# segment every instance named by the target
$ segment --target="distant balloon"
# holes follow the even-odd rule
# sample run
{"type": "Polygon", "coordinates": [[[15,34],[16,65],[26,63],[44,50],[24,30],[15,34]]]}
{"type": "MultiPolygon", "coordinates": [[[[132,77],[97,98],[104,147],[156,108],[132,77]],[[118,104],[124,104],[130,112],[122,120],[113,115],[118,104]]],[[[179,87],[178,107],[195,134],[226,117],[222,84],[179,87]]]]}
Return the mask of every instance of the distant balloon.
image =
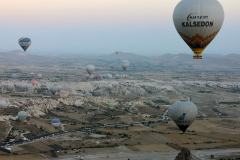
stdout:
{"type": "Polygon", "coordinates": [[[112,84],[107,84],[107,89],[110,90],[113,88],[112,84]]]}
{"type": "Polygon", "coordinates": [[[103,74],[103,77],[104,79],[107,78],[107,74],[103,74]]]}
{"type": "Polygon", "coordinates": [[[57,87],[59,86],[51,86],[50,88],[50,92],[54,95],[55,95],[59,88],[57,87]]]}
{"type": "Polygon", "coordinates": [[[39,78],[42,78],[43,75],[40,73],[41,74],[37,74],[38,79],[39,78]]]}
{"type": "Polygon", "coordinates": [[[87,65],[86,68],[86,70],[89,74],[90,75],[94,72],[95,68],[95,66],[93,65],[87,65]]]}
{"type": "Polygon", "coordinates": [[[27,113],[24,111],[20,111],[18,114],[18,118],[22,121],[24,121],[27,117],[27,113]]]}
{"type": "Polygon", "coordinates": [[[0,100],[0,107],[1,109],[6,108],[10,105],[9,104],[7,100],[0,100]]]}
{"type": "Polygon", "coordinates": [[[69,93],[70,92],[62,91],[62,89],[59,93],[61,98],[66,99],[68,97],[69,93]]]}
{"type": "Polygon", "coordinates": [[[32,77],[35,75],[34,72],[31,72],[30,75],[32,77]]]}
{"type": "Polygon", "coordinates": [[[37,81],[34,79],[32,79],[31,82],[34,87],[37,81]]]}
{"type": "Polygon", "coordinates": [[[19,39],[19,44],[25,52],[26,52],[26,51],[31,44],[31,39],[29,38],[24,37],[19,39]]]}
{"type": "Polygon", "coordinates": [[[27,87],[25,84],[17,84],[15,85],[17,90],[21,92],[25,92],[27,87]]]}
{"type": "Polygon", "coordinates": [[[49,88],[45,85],[41,85],[40,87],[42,91],[42,93],[45,93],[48,89],[49,88]]]}
{"type": "Polygon", "coordinates": [[[117,54],[119,54],[119,51],[114,52],[117,54]]]}
{"type": "Polygon", "coordinates": [[[184,134],[187,129],[192,123],[195,120],[198,113],[198,111],[196,105],[190,101],[176,101],[171,107],[169,112],[170,116],[172,119],[176,124],[179,128],[181,130],[182,130],[184,134]]]}
{"type": "Polygon", "coordinates": [[[18,75],[14,73],[12,74],[11,75],[12,78],[16,78],[17,76],[18,75]]]}
{"type": "Polygon", "coordinates": [[[103,75],[101,74],[99,74],[99,79],[102,79],[103,77],[103,75]]]}
{"type": "Polygon", "coordinates": [[[53,119],[51,122],[52,126],[56,129],[61,125],[61,121],[58,119],[53,119]]]}
{"type": "Polygon", "coordinates": [[[115,109],[115,108],[114,104],[109,104],[109,109],[111,109],[111,110],[115,109]]]}
{"type": "Polygon", "coordinates": [[[125,60],[123,60],[122,63],[122,67],[125,71],[127,69],[129,65],[129,61],[125,60]]]}
{"type": "Polygon", "coordinates": [[[15,91],[15,86],[13,85],[7,85],[6,87],[8,91],[12,92],[15,91]]]}
{"type": "Polygon", "coordinates": [[[109,79],[112,79],[112,74],[107,74],[107,78],[109,79]]]}
{"type": "Polygon", "coordinates": [[[201,55],[204,50],[211,42],[216,36],[220,30],[222,26],[224,19],[224,11],[222,5],[216,0],[181,0],[176,7],[173,14],[173,19],[175,27],[177,31],[182,38],[192,50],[195,54],[194,59],[202,59],[201,55]]]}
{"type": "Polygon", "coordinates": [[[112,70],[114,67],[115,66],[111,66],[112,70]]]}
{"type": "Polygon", "coordinates": [[[115,75],[116,79],[119,79],[121,77],[119,76],[121,75],[117,74],[115,75]]]}

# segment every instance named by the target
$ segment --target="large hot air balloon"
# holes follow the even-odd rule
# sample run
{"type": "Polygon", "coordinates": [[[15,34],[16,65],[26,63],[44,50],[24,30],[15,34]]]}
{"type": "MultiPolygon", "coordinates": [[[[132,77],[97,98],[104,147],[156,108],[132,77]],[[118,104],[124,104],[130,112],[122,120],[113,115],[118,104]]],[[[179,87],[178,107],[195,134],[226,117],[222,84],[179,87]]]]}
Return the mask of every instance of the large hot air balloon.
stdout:
{"type": "Polygon", "coordinates": [[[61,121],[58,119],[53,119],[51,122],[52,126],[56,129],[61,125],[61,121]]]}
{"type": "Polygon", "coordinates": [[[122,67],[125,71],[127,69],[129,65],[129,61],[125,60],[123,60],[122,63],[122,67]]]}
{"type": "Polygon", "coordinates": [[[59,92],[61,98],[66,99],[68,96],[69,94],[70,93],[62,90],[59,92]]]}
{"type": "Polygon", "coordinates": [[[26,52],[26,51],[31,44],[31,39],[29,38],[24,37],[19,39],[19,44],[25,52],[26,52]]]}
{"type": "Polygon", "coordinates": [[[176,30],[183,39],[192,50],[195,54],[194,59],[202,59],[201,55],[204,50],[216,36],[220,30],[222,26],[224,19],[224,11],[220,3],[216,0],[181,0],[183,1],[179,2],[174,11],[173,15],[173,19],[176,30]]]}
{"type": "Polygon", "coordinates": [[[34,79],[32,79],[31,82],[34,87],[37,81],[34,79]]]}
{"type": "Polygon", "coordinates": [[[24,111],[20,111],[18,114],[18,118],[22,121],[24,121],[27,117],[27,113],[24,111]]]}
{"type": "Polygon", "coordinates": [[[95,68],[95,66],[93,65],[87,65],[86,68],[86,70],[89,74],[90,75],[94,72],[95,68]]]}
{"type": "Polygon", "coordinates": [[[52,86],[50,87],[50,91],[53,95],[57,94],[55,93],[58,92],[58,88],[59,90],[58,86],[52,86]]]}
{"type": "Polygon", "coordinates": [[[179,128],[181,130],[182,130],[184,134],[187,129],[192,123],[195,120],[198,113],[198,111],[196,105],[190,101],[176,101],[171,107],[169,112],[170,116],[172,119],[176,124],[179,128]]]}

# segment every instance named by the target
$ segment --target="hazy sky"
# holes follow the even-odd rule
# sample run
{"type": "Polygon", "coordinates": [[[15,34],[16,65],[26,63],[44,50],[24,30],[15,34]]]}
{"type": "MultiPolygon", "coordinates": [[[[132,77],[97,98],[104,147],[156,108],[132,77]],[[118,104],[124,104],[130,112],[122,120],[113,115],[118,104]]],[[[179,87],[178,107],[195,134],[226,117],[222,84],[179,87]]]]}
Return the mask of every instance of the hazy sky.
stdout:
{"type": "MultiPolygon", "coordinates": [[[[168,53],[193,53],[176,32],[172,19],[173,10],[180,0],[0,0],[0,23],[1,43],[0,48],[7,51],[21,48],[18,45],[18,39],[25,36],[32,38],[32,44],[28,50],[28,53],[39,53],[48,54],[55,53],[88,54],[107,54],[112,53],[117,50],[127,52],[144,55],[152,55],[168,53]]],[[[234,53],[239,53],[240,31],[240,0],[219,0],[223,6],[225,13],[225,20],[222,29],[218,35],[203,53],[219,53],[223,54],[234,53]]]]}

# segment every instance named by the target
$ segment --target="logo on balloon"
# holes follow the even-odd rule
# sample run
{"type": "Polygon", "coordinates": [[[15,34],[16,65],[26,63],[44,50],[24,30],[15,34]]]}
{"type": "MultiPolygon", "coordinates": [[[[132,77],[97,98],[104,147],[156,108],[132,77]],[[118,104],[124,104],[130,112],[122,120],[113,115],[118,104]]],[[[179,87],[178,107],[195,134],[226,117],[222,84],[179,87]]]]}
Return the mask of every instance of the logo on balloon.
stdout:
{"type": "Polygon", "coordinates": [[[182,27],[213,27],[214,22],[212,21],[202,21],[208,19],[209,16],[205,16],[201,15],[203,16],[196,15],[199,13],[192,13],[188,15],[187,18],[187,22],[182,22],[182,27]]]}
{"type": "Polygon", "coordinates": [[[197,13],[192,13],[188,15],[187,20],[189,21],[197,19],[202,19],[200,20],[204,19],[208,19],[208,16],[198,16],[194,14],[199,14],[197,13]]]}

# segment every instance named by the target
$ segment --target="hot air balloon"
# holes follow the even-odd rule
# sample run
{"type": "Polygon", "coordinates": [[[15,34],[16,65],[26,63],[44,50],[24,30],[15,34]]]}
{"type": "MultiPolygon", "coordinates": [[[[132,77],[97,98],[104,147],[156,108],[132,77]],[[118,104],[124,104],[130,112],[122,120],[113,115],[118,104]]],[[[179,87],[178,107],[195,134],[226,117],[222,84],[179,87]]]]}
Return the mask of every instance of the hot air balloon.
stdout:
{"type": "Polygon", "coordinates": [[[99,79],[102,79],[103,77],[103,75],[101,74],[99,74],[99,79]]]}
{"type": "Polygon", "coordinates": [[[114,110],[115,108],[114,104],[109,104],[109,109],[114,110]]]}
{"type": "Polygon", "coordinates": [[[59,86],[51,86],[50,88],[50,92],[54,95],[55,95],[59,88],[57,87],[59,86]]]}
{"type": "Polygon", "coordinates": [[[16,84],[15,86],[17,90],[17,91],[21,92],[25,92],[27,87],[25,84],[16,84]]]}
{"type": "Polygon", "coordinates": [[[117,54],[120,52],[118,51],[114,52],[117,54]]]}
{"type": "Polygon", "coordinates": [[[123,60],[122,63],[122,67],[125,71],[127,69],[129,65],[129,61],[125,60],[123,60]]]}
{"type": "Polygon", "coordinates": [[[107,84],[107,89],[110,90],[113,88],[112,84],[107,84]]]}
{"type": "Polygon", "coordinates": [[[42,93],[47,93],[48,89],[49,88],[45,85],[42,85],[40,86],[41,90],[42,93]]]}
{"type": "Polygon", "coordinates": [[[32,79],[31,82],[34,87],[37,81],[34,79],[32,79]]]}
{"type": "Polygon", "coordinates": [[[29,38],[23,37],[19,39],[19,44],[25,52],[26,52],[26,51],[31,44],[31,39],[29,38]]]}
{"type": "Polygon", "coordinates": [[[13,85],[7,85],[6,87],[8,91],[13,92],[15,91],[15,86],[13,85]]]}
{"type": "Polygon", "coordinates": [[[95,68],[95,66],[93,65],[87,65],[86,68],[86,70],[89,74],[90,75],[94,72],[95,68]]]}
{"type": "Polygon", "coordinates": [[[66,99],[68,96],[69,94],[70,93],[62,90],[59,92],[61,98],[66,99]]]}
{"type": "Polygon", "coordinates": [[[187,129],[192,123],[195,120],[198,113],[198,111],[196,105],[190,101],[176,101],[171,107],[169,112],[170,116],[172,119],[176,124],[179,128],[181,130],[182,130],[184,134],[187,129]]]}
{"type": "Polygon", "coordinates": [[[6,108],[9,106],[9,102],[6,100],[0,100],[0,107],[1,109],[6,108]]]}
{"type": "Polygon", "coordinates": [[[32,77],[35,75],[34,72],[31,72],[30,75],[32,77]]]}
{"type": "Polygon", "coordinates": [[[43,75],[40,73],[38,74],[37,75],[38,78],[42,78],[43,75]]]}
{"type": "Polygon", "coordinates": [[[103,77],[104,79],[107,78],[107,74],[103,74],[103,77]]]}
{"type": "Polygon", "coordinates": [[[27,117],[27,113],[24,111],[20,111],[18,114],[18,118],[22,121],[24,121],[27,117]]]}
{"type": "Polygon", "coordinates": [[[115,66],[111,66],[112,70],[114,67],[115,66]]]}
{"type": "Polygon", "coordinates": [[[220,3],[216,0],[181,0],[176,7],[173,14],[173,19],[175,27],[177,31],[182,38],[192,50],[195,54],[194,59],[202,59],[201,55],[204,50],[216,36],[220,30],[222,26],[224,19],[224,12],[223,8],[220,3]]]}
{"type": "Polygon", "coordinates": [[[92,79],[98,79],[99,77],[99,75],[98,74],[94,74],[94,78],[92,79]]]}
{"type": "Polygon", "coordinates": [[[52,126],[56,129],[61,125],[61,121],[58,119],[53,119],[51,122],[52,126]]]}
{"type": "Polygon", "coordinates": [[[112,79],[112,74],[107,74],[107,78],[109,79],[112,79]]]}
{"type": "Polygon", "coordinates": [[[12,75],[11,73],[11,76],[14,80],[17,76],[17,74],[13,73],[12,75]]]}
{"type": "Polygon", "coordinates": [[[119,76],[121,75],[117,74],[115,75],[116,79],[119,79],[121,77],[119,76]]]}

